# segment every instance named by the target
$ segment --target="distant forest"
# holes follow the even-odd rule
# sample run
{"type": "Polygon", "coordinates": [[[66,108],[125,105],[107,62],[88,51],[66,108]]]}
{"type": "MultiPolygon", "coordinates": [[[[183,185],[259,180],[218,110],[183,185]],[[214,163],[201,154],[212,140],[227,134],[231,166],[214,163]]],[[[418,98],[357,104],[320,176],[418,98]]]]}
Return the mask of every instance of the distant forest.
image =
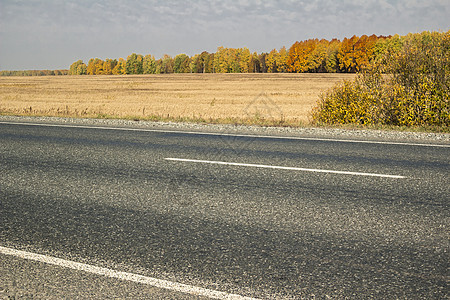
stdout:
{"type": "Polygon", "coordinates": [[[350,38],[326,40],[312,39],[296,42],[287,50],[285,46],[278,50],[274,49],[268,53],[253,53],[247,48],[232,48],[218,47],[215,53],[204,52],[191,56],[180,54],[173,57],[166,54],[161,58],[157,59],[151,54],[144,55],[133,53],[126,58],[106,59],[93,58],[86,64],[81,60],[74,62],[68,70],[6,71],[0,71],[1,76],[81,75],[110,75],[188,73],[355,73],[368,66],[373,62],[382,57],[387,52],[393,53],[401,49],[405,39],[409,36],[419,34],[410,34],[406,36],[380,36],[372,35],[354,36],[350,38]]]}
{"type": "Polygon", "coordinates": [[[184,53],[172,57],[166,54],[157,60],[152,54],[144,55],[134,53],[128,56],[126,60],[122,58],[104,60],[97,58],[90,59],[87,65],[80,60],[70,65],[69,75],[110,75],[188,73],[301,73],[305,72],[318,73],[333,73],[340,72],[353,73],[358,71],[373,60],[391,44],[402,37],[369,36],[364,35],[359,37],[346,38],[342,41],[336,39],[326,40],[311,39],[295,43],[287,50],[285,46],[278,50],[274,49],[268,53],[253,53],[247,48],[232,48],[218,47],[216,53],[203,52],[190,57],[184,53]]]}
{"type": "Polygon", "coordinates": [[[30,70],[10,71],[0,71],[0,76],[51,76],[68,75],[70,70],[64,69],[60,70],[30,70]]]}

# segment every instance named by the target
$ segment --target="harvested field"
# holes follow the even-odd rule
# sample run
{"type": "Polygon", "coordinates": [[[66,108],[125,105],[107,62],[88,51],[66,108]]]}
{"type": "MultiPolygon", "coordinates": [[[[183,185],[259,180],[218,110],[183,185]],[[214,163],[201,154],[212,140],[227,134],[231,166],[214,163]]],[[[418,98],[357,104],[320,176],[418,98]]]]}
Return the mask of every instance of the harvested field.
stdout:
{"type": "Polygon", "coordinates": [[[354,74],[164,74],[160,75],[104,76],[0,77],[0,114],[51,116],[116,118],[183,121],[272,125],[289,125],[293,126],[308,123],[310,110],[317,100],[320,92],[329,88],[341,80],[354,78],[354,74]]]}

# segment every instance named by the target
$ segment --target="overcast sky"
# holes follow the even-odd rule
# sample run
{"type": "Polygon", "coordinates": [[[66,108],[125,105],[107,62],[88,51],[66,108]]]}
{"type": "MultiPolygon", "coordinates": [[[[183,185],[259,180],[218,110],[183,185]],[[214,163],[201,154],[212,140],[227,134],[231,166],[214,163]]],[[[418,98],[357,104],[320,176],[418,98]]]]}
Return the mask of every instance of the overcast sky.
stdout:
{"type": "Polygon", "coordinates": [[[215,52],[218,46],[231,47],[247,47],[253,52],[268,52],[274,48],[289,47],[296,41],[312,38],[342,38],[365,34],[388,35],[437,30],[446,31],[450,29],[450,0],[312,0],[308,1],[282,0],[242,0],[238,1],[224,0],[187,0],[181,1],[159,0],[0,0],[0,70],[47,69],[67,69],[72,62],[82,58],[87,64],[88,58],[126,58],[130,53],[151,54],[158,58],[166,53],[172,56],[182,53],[193,55],[204,51],[215,52]]]}

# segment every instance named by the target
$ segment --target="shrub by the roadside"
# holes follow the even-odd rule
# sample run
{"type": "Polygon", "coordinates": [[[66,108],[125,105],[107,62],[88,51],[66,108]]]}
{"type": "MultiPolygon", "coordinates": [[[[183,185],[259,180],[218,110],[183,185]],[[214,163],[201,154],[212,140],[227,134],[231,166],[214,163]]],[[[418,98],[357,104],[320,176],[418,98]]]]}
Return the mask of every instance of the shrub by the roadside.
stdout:
{"type": "Polygon", "coordinates": [[[393,37],[396,41],[387,46],[377,60],[373,61],[370,67],[362,71],[354,81],[345,81],[320,95],[318,105],[314,108],[312,113],[313,121],[317,123],[334,124],[368,124],[410,126],[431,126],[448,127],[450,123],[450,31],[444,33],[434,32],[425,32],[418,34],[412,34],[402,37],[393,37]]]}

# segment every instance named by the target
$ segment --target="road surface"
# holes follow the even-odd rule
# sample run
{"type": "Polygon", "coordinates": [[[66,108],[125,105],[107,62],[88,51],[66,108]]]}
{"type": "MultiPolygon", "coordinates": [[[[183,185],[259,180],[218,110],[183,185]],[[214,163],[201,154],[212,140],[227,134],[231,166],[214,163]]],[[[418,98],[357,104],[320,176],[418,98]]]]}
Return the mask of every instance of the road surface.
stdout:
{"type": "Polygon", "coordinates": [[[314,138],[197,133],[172,130],[133,130],[122,128],[0,122],[0,250],[0,296],[84,297],[144,297],[165,299],[197,299],[195,288],[221,293],[218,298],[237,295],[261,299],[317,298],[448,298],[450,162],[450,145],[442,142],[437,144],[332,140],[320,137],[314,138]],[[62,265],[48,264],[46,258],[61,260],[162,281],[193,288],[193,292],[109,277],[86,270],[75,270],[62,265]],[[25,257],[30,253],[44,256],[44,262],[25,257]]]}

